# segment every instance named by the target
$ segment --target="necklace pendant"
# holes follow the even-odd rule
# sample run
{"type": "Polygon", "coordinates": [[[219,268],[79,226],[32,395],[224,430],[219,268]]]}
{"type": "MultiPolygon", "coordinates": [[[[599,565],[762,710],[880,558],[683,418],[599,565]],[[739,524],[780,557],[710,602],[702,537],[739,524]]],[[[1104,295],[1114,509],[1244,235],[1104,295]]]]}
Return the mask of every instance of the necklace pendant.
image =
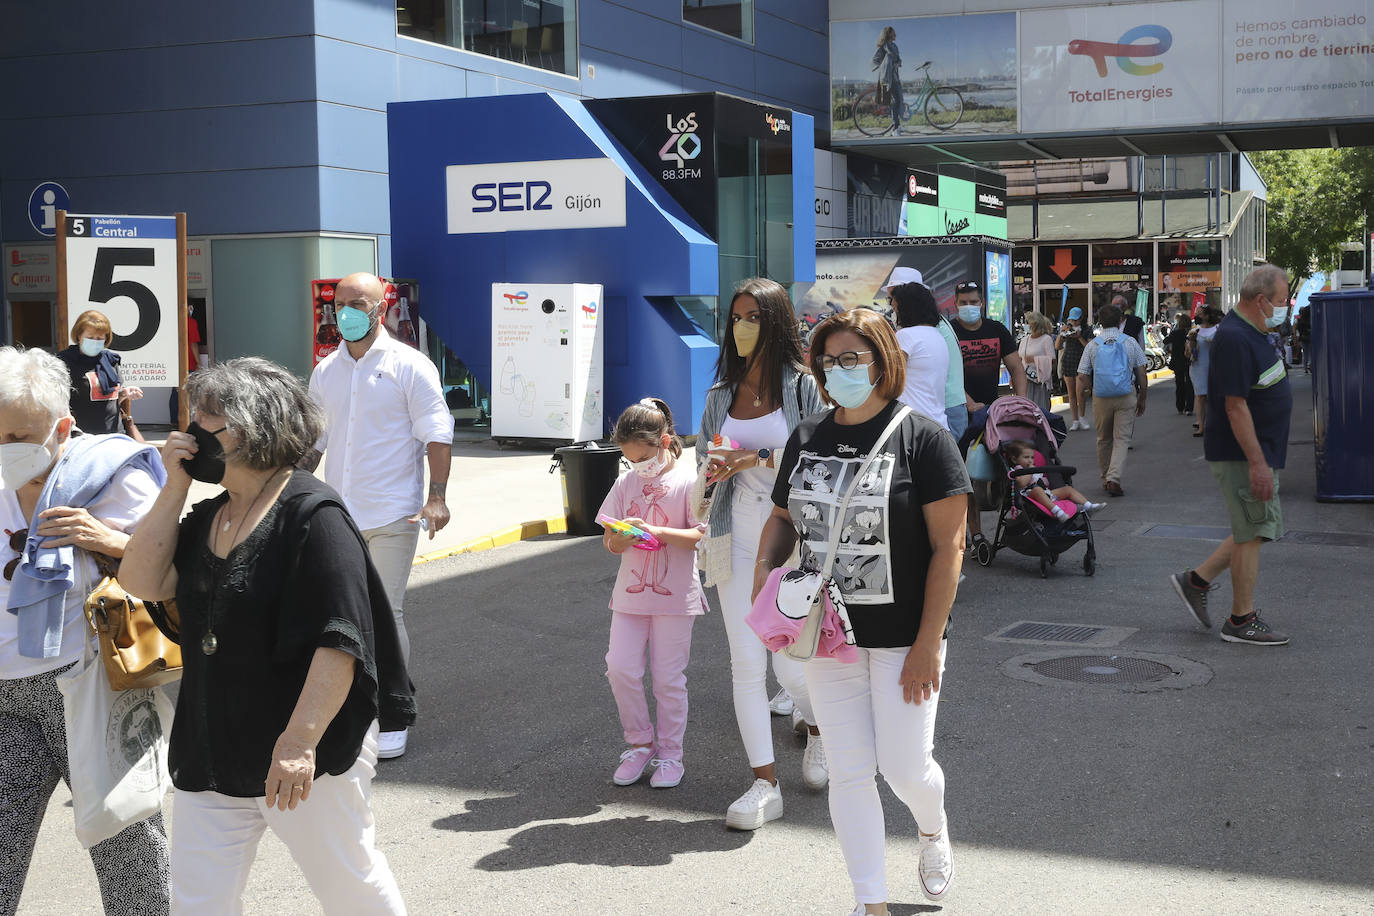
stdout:
{"type": "Polygon", "coordinates": [[[761,407],[761,399],[756,397],[753,402],[753,407],[761,407]]]}
{"type": "Polygon", "coordinates": [[[201,649],[204,655],[209,656],[213,655],[217,652],[218,644],[217,638],[212,631],[205,634],[201,641],[201,649]]]}

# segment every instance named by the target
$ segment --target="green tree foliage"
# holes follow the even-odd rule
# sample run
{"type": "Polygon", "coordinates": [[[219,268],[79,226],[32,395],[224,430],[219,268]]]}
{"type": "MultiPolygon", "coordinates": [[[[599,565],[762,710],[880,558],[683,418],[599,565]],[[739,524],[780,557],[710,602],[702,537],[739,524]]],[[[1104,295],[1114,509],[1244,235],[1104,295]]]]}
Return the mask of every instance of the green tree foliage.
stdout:
{"type": "Polygon", "coordinates": [[[1363,149],[1309,149],[1253,153],[1249,156],[1268,187],[1267,237],[1269,262],[1286,269],[1295,281],[1309,276],[1314,270],[1330,270],[1338,260],[1340,243],[1359,239],[1364,230],[1366,211],[1374,222],[1374,151],[1363,149]]]}

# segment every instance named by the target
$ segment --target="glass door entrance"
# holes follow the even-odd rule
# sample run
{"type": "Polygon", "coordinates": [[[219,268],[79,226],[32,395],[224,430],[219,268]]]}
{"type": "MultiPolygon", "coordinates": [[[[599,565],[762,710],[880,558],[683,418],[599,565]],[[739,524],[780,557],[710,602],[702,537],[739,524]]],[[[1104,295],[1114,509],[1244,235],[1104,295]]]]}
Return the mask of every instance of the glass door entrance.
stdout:
{"type": "Polygon", "coordinates": [[[1089,289],[1085,286],[1069,288],[1066,302],[1064,302],[1063,287],[1040,287],[1040,309],[1054,324],[1062,323],[1067,312],[1075,307],[1082,308],[1086,321],[1091,322],[1089,289]]]}

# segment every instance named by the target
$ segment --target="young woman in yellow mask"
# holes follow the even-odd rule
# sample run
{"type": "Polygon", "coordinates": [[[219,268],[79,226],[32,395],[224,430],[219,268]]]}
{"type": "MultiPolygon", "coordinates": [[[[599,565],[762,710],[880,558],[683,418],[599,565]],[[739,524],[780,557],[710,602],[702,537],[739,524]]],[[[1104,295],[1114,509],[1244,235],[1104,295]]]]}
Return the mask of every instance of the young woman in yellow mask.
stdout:
{"type": "MultiPolygon", "coordinates": [[[[776,460],[801,418],[824,409],[815,381],[805,365],[794,307],[785,289],[773,280],[752,277],[739,284],[732,298],[717,368],[717,381],[708,392],[696,447],[698,462],[698,517],[709,522],[698,560],[707,584],[716,588],[730,646],[734,705],[744,747],[754,778],[748,789],[727,811],[726,826],[751,831],[782,815],[783,803],[775,765],[766,682],[768,651],[744,620],[749,611],[760,532],[771,512],[776,460]]],[[[802,663],[775,654],[773,671],[784,689],[771,707],[781,714],[792,713],[799,729],[804,722],[810,734],[802,762],[802,782],[814,791],[826,787],[828,778],[825,755],[806,691],[802,663]]]]}

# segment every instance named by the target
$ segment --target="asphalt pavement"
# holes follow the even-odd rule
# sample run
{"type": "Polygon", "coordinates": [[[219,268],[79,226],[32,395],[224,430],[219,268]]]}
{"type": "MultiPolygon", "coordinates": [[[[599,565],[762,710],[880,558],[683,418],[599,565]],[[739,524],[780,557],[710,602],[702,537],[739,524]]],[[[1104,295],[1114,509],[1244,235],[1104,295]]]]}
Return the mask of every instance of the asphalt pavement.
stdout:
{"type": "MultiPolygon", "coordinates": [[[[1230,645],[1197,626],[1169,588],[1167,576],[1203,559],[1216,545],[1224,511],[1187,419],[1174,413],[1172,381],[1155,383],[1123,481],[1125,492],[1097,516],[1097,576],[1085,577],[1078,545],[1041,580],[1037,561],[1007,552],[984,569],[969,561],[958,598],[937,734],[956,862],[955,886],[938,907],[922,899],[915,870],[916,826],[886,788],[889,881],[894,914],[1374,913],[1374,741],[1366,597],[1373,587],[1374,504],[1316,503],[1309,387],[1301,372],[1282,502],[1291,537],[1263,548],[1257,601],[1266,619],[1293,637],[1287,648],[1230,645]],[[1003,641],[995,636],[1021,621],[1099,628],[1103,645],[1003,641]],[[1042,675],[1062,656],[1065,669],[1097,683],[1074,683],[1042,675]],[[1104,682],[1136,671],[1160,678],[1121,686],[1104,682]]],[[[390,859],[412,914],[506,914],[847,914],[853,898],[822,794],[806,791],[800,781],[801,742],[774,719],[786,816],[752,834],[725,830],[723,811],[751,780],[734,722],[724,630],[714,608],[695,628],[684,782],[677,789],[616,788],[609,779],[623,745],[603,670],[614,562],[596,540],[558,535],[417,565],[406,604],[422,715],[405,758],[382,762],[373,795],[379,845],[390,859]]],[[[66,790],[59,787],[45,821],[20,913],[42,916],[98,911],[94,874],[72,835],[66,790]]],[[[320,912],[282,844],[265,838],[244,900],[246,913],[308,914],[320,912]]],[[[1091,432],[1074,432],[1062,452],[1089,498],[1100,497],[1091,432]]],[[[1212,597],[1218,618],[1231,598],[1225,583],[1212,597]]]]}

